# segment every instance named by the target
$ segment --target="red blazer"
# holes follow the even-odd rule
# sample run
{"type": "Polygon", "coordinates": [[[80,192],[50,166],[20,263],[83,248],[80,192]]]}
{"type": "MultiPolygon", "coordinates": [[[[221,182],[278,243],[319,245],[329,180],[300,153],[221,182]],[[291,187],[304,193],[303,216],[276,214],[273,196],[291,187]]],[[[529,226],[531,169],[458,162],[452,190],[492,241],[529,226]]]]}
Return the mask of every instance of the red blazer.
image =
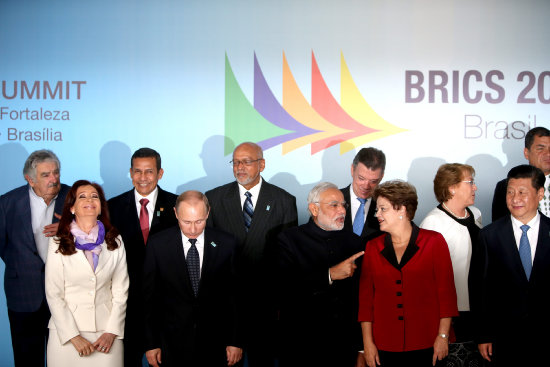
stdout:
{"type": "Polygon", "coordinates": [[[360,281],[359,304],[359,321],[372,322],[374,342],[379,350],[397,352],[431,348],[438,334],[440,318],[458,316],[457,301],[452,266],[448,247],[442,235],[434,231],[419,229],[414,223],[411,238],[400,264],[397,262],[390,235],[386,234],[369,241],[366,246],[360,281]]]}

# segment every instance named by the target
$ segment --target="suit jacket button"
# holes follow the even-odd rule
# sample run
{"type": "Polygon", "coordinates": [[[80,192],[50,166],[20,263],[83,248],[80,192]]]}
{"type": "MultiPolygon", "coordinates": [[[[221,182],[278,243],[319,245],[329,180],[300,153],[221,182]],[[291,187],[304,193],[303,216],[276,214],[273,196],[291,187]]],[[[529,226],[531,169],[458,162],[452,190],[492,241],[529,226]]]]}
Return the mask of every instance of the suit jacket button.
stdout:
{"type": "Polygon", "coordinates": [[[403,320],[404,319],[403,316],[398,316],[398,320],[403,320]]]}
{"type": "Polygon", "coordinates": [[[402,292],[396,292],[396,296],[402,296],[402,292]]]}
{"type": "Polygon", "coordinates": [[[396,279],[396,284],[401,284],[402,282],[399,278],[397,281],[396,279]]]}
{"type": "Polygon", "coordinates": [[[403,308],[403,304],[397,304],[397,308],[403,308]]]}

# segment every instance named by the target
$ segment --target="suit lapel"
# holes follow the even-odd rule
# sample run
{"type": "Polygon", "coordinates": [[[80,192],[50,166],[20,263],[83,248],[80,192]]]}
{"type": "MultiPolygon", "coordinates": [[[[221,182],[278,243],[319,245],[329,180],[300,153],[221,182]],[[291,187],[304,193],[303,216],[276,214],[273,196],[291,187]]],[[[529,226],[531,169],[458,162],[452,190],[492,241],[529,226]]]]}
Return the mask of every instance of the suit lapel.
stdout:
{"type": "Polygon", "coordinates": [[[218,245],[214,240],[210,234],[209,228],[205,228],[204,244],[203,261],[201,272],[201,275],[199,287],[199,293],[200,295],[200,290],[202,286],[204,277],[208,275],[215,261],[218,251],[218,245]]]}
{"type": "Polygon", "coordinates": [[[538,273],[550,264],[550,225],[548,220],[541,213],[539,228],[539,232],[536,249],[530,281],[531,281],[536,277],[538,273]]]}
{"type": "Polygon", "coordinates": [[[264,179],[260,188],[259,195],[254,212],[250,229],[249,230],[249,234],[258,231],[256,230],[264,229],[263,223],[267,222],[273,210],[274,203],[271,190],[268,183],[266,183],[264,179]]]}
{"type": "MultiPolygon", "coordinates": [[[[32,231],[32,221],[30,203],[30,199],[28,191],[25,191],[24,195],[21,198],[19,205],[21,209],[20,216],[21,223],[20,224],[23,229],[24,239],[23,243],[30,244],[34,244],[33,251],[36,250],[36,246],[34,238],[34,235],[32,231]]],[[[27,185],[27,189],[31,187],[27,185]]]]}
{"type": "Polygon", "coordinates": [[[153,216],[151,224],[151,230],[160,223],[161,218],[160,218],[164,211],[169,210],[173,210],[173,208],[169,208],[165,207],[166,203],[166,200],[164,192],[159,186],[158,188],[158,192],[154,210],[153,212],[153,216]]]}
{"type": "Polygon", "coordinates": [[[224,200],[224,206],[226,218],[230,223],[233,230],[234,235],[242,241],[243,241],[246,236],[245,226],[243,217],[242,208],[239,195],[239,190],[237,182],[234,182],[234,185],[232,185],[231,189],[227,196],[224,200]]]}
{"type": "MultiPolygon", "coordinates": [[[[129,223],[134,232],[138,232],[141,234],[141,229],[139,221],[139,217],[137,211],[137,207],[135,201],[135,197],[134,188],[133,190],[128,191],[126,197],[126,207],[127,215],[126,219],[129,223]]],[[[140,235],[141,243],[145,245],[142,235],[140,235]]]]}
{"type": "Polygon", "coordinates": [[[95,273],[97,274],[104,268],[106,264],[110,263],[110,259],[112,255],[112,251],[108,251],[106,243],[104,243],[100,246],[102,246],[102,250],[99,256],[97,268],[96,267],[95,273]]]}
{"type": "Polygon", "coordinates": [[[528,281],[520,258],[519,253],[518,247],[516,243],[511,220],[509,215],[506,221],[504,227],[499,233],[499,241],[498,241],[501,245],[497,251],[503,251],[502,257],[509,260],[509,264],[512,270],[516,272],[518,279],[522,279],[526,282],[528,281]]]}
{"type": "Polygon", "coordinates": [[[352,224],[351,220],[352,216],[351,211],[350,186],[352,185],[349,185],[345,188],[340,190],[343,194],[344,198],[345,201],[349,204],[347,209],[346,210],[346,215],[344,223],[344,228],[347,230],[352,230],[352,224]]]}

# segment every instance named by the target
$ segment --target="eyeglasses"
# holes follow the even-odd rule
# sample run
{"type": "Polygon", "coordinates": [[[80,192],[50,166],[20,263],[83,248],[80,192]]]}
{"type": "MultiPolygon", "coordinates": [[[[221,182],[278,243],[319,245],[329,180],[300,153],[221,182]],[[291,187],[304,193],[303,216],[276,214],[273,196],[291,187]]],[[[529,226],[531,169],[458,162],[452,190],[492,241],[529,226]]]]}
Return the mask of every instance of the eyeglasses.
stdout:
{"type": "Polygon", "coordinates": [[[330,201],[332,202],[313,202],[316,204],[323,204],[327,205],[330,209],[336,209],[340,207],[341,207],[347,210],[349,208],[349,204],[346,202],[330,201]]]}
{"type": "Polygon", "coordinates": [[[469,181],[460,181],[466,183],[467,183],[472,186],[476,185],[475,181],[473,180],[469,181]]]}
{"type": "Polygon", "coordinates": [[[233,160],[229,162],[231,165],[237,167],[242,164],[245,166],[249,166],[253,163],[264,159],[262,158],[258,158],[260,159],[252,160],[233,160]]]}

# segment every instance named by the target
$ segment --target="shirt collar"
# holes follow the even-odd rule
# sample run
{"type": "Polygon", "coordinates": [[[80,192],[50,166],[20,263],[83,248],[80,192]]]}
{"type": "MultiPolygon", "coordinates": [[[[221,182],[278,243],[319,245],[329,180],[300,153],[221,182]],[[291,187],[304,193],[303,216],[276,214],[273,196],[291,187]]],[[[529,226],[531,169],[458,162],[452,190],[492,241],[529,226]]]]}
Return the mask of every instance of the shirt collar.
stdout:
{"type": "Polygon", "coordinates": [[[156,201],[158,194],[158,184],[153,191],[148,195],[147,196],[143,196],[137,192],[137,191],[134,187],[134,191],[135,199],[137,205],[141,205],[140,202],[141,199],[144,198],[148,199],[150,204],[151,202],[152,204],[156,203],[156,201]]]}
{"type": "MultiPolygon", "coordinates": [[[[536,214],[527,224],[530,228],[537,227],[540,221],[540,215],[538,210],[536,214]]],[[[520,232],[521,230],[520,226],[524,225],[522,222],[517,219],[512,215],[510,215],[512,222],[513,226],[519,230],[520,232]]]]}
{"type": "Polygon", "coordinates": [[[257,198],[258,197],[261,186],[263,180],[261,176],[259,181],[255,186],[248,190],[246,188],[239,183],[238,184],[240,196],[244,196],[244,194],[248,191],[252,196],[257,198]]]}

